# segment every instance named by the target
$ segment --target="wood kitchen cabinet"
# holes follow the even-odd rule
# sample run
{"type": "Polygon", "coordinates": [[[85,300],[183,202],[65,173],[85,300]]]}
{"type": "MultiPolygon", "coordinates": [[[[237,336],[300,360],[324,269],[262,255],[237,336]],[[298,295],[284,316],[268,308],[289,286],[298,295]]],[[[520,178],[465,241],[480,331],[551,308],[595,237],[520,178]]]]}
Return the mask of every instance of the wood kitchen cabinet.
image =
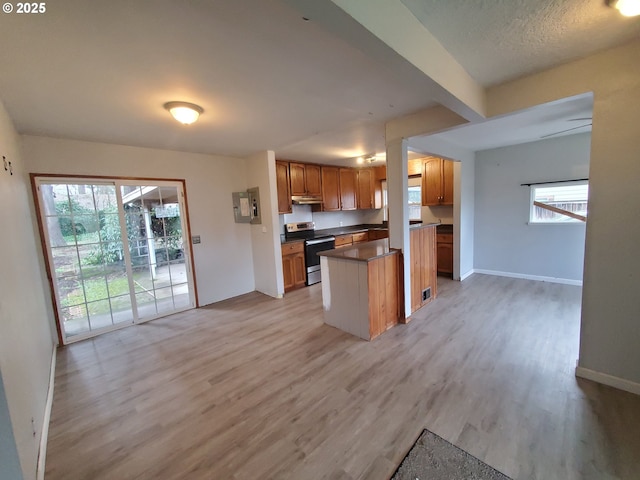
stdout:
{"type": "Polygon", "coordinates": [[[352,236],[352,242],[353,244],[370,241],[369,240],[369,233],[370,232],[366,231],[365,232],[361,232],[353,233],[352,236]]]}
{"type": "Polygon", "coordinates": [[[284,281],[284,288],[286,292],[305,286],[306,280],[306,272],[304,252],[304,242],[298,242],[288,243],[281,245],[282,253],[283,273],[284,281]]]}
{"type": "Polygon", "coordinates": [[[357,174],[356,170],[351,168],[339,168],[339,180],[340,202],[341,210],[355,210],[357,206],[356,196],[357,174]]]}
{"type": "Polygon", "coordinates": [[[376,240],[381,239],[388,238],[389,234],[387,229],[372,229],[368,231],[369,236],[369,240],[376,240]]]}
{"type": "Polygon", "coordinates": [[[289,164],[286,162],[276,161],[276,177],[277,187],[278,209],[278,214],[288,213],[292,213],[292,207],[290,187],[289,164]]]}
{"type": "Polygon", "coordinates": [[[436,295],[436,229],[435,225],[427,225],[425,226],[412,228],[410,231],[410,255],[411,263],[410,267],[411,289],[411,312],[414,312],[431,301],[436,295]]]}
{"type": "Polygon", "coordinates": [[[365,168],[357,170],[357,209],[370,209],[374,208],[374,173],[372,169],[365,168]]]}
{"type": "Polygon", "coordinates": [[[426,206],[449,205],[453,205],[453,161],[450,161],[435,157],[428,157],[423,159],[422,182],[422,205],[426,206]]]}
{"type": "Polygon", "coordinates": [[[340,172],[338,167],[322,167],[321,171],[322,183],[322,188],[323,210],[326,211],[340,211],[340,172]]]}
{"type": "Polygon", "coordinates": [[[453,234],[449,233],[440,233],[436,235],[437,243],[437,273],[449,276],[453,276],[453,234]]]}
{"type": "Polygon", "coordinates": [[[320,166],[316,165],[297,163],[291,162],[289,164],[291,195],[296,196],[319,196],[322,194],[321,183],[321,170],[320,166]]]}
{"type": "Polygon", "coordinates": [[[336,248],[344,246],[349,246],[353,244],[353,235],[351,234],[345,234],[341,235],[336,235],[335,238],[335,246],[336,248]]]}

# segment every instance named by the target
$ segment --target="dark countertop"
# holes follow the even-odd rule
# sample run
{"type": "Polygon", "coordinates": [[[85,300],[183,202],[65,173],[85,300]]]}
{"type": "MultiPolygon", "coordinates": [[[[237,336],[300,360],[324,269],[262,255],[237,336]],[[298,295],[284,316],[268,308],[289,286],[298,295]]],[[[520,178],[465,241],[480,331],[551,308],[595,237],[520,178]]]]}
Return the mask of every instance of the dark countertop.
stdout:
{"type": "MultiPolygon", "coordinates": [[[[343,226],[327,229],[315,230],[315,238],[332,235],[334,236],[364,232],[370,230],[388,230],[388,225],[384,224],[359,224],[361,225],[343,226]]],[[[437,233],[453,233],[453,225],[449,224],[431,223],[414,223],[410,225],[410,230],[415,229],[432,226],[437,226],[437,233]]],[[[301,239],[286,239],[284,234],[281,234],[281,244],[304,241],[301,239]]]]}
{"type": "MultiPolygon", "coordinates": [[[[315,230],[315,238],[319,238],[325,236],[350,234],[368,231],[369,230],[389,230],[386,224],[361,224],[359,225],[347,226],[343,226],[327,229],[315,230]]],[[[302,239],[286,239],[284,234],[281,234],[281,244],[303,241],[302,239]]]]}
{"type": "Polygon", "coordinates": [[[437,230],[436,229],[437,234],[453,234],[453,225],[451,224],[442,224],[438,225],[437,230]]]}
{"type": "Polygon", "coordinates": [[[367,262],[384,256],[397,253],[398,250],[390,248],[389,245],[388,239],[381,239],[378,240],[360,243],[352,246],[347,246],[332,250],[323,251],[318,253],[319,256],[324,256],[344,260],[367,262]]]}
{"type": "Polygon", "coordinates": [[[359,224],[361,225],[345,226],[337,227],[328,229],[318,230],[316,232],[316,236],[336,235],[340,235],[356,233],[363,232],[370,230],[388,230],[388,226],[381,224],[359,224]]]}

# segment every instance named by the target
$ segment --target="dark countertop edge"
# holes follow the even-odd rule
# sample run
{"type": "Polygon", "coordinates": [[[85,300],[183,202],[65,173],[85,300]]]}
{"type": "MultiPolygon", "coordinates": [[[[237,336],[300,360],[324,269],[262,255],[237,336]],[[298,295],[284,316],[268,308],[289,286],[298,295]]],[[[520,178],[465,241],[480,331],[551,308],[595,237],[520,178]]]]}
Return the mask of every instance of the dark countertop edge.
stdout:
{"type": "MultiPolygon", "coordinates": [[[[388,230],[388,226],[381,224],[359,224],[359,225],[336,227],[328,229],[315,230],[315,235],[341,235],[365,232],[371,230],[388,230]]],[[[304,241],[301,239],[286,239],[284,234],[280,234],[281,243],[282,245],[295,242],[304,241]]]]}
{"type": "Polygon", "coordinates": [[[340,247],[336,249],[319,252],[317,256],[323,256],[343,261],[349,261],[365,263],[390,255],[396,254],[400,252],[400,250],[392,247],[388,247],[388,239],[381,239],[367,242],[363,242],[353,245],[340,247]],[[382,253],[364,258],[359,258],[343,255],[347,252],[357,250],[365,250],[372,247],[372,244],[377,244],[384,244],[387,250],[382,253]]]}
{"type": "Polygon", "coordinates": [[[432,223],[423,223],[410,225],[410,230],[423,228],[430,227],[436,227],[436,228],[441,225],[439,222],[436,222],[432,223]]]}
{"type": "Polygon", "coordinates": [[[346,226],[337,227],[326,229],[316,230],[316,234],[325,235],[341,235],[357,233],[364,232],[370,230],[388,230],[388,227],[383,224],[358,224],[360,225],[346,226]]]}
{"type": "Polygon", "coordinates": [[[453,234],[453,225],[451,224],[441,224],[437,226],[437,228],[436,232],[439,234],[453,234]]]}
{"type": "Polygon", "coordinates": [[[283,234],[280,235],[281,245],[290,244],[298,242],[304,242],[304,239],[297,239],[299,238],[291,239],[287,240],[283,234]]]}
{"type": "MultiPolygon", "coordinates": [[[[332,235],[336,236],[364,232],[370,230],[388,230],[388,226],[383,224],[362,224],[358,225],[338,227],[327,229],[316,230],[316,235],[332,235]]],[[[410,230],[420,228],[432,226],[436,226],[439,232],[441,228],[445,227],[441,233],[453,233],[453,225],[434,222],[435,223],[418,223],[410,225],[410,230]]],[[[280,234],[281,244],[285,244],[303,241],[302,239],[293,239],[287,240],[283,234],[280,234]]]]}

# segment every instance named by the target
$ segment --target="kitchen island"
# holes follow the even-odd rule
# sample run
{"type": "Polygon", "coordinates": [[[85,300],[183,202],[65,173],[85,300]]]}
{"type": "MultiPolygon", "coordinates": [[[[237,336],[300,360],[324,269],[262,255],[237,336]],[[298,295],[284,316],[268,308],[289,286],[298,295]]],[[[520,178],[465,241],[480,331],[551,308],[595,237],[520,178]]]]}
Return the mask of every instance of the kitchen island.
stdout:
{"type": "Polygon", "coordinates": [[[398,323],[403,316],[401,261],[400,251],[389,247],[388,238],[359,244],[352,246],[321,252],[322,292],[325,323],[366,340],[371,340],[398,323]]]}

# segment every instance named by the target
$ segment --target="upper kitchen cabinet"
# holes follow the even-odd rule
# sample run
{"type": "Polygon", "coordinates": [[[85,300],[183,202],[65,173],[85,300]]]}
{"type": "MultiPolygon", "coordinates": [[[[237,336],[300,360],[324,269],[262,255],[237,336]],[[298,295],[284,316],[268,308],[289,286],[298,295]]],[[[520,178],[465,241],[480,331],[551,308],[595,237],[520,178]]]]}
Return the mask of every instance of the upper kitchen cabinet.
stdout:
{"type": "Polygon", "coordinates": [[[422,175],[423,165],[422,166],[423,160],[422,158],[418,158],[416,159],[412,159],[408,160],[408,175],[409,177],[422,175]]]}
{"type": "Polygon", "coordinates": [[[453,195],[453,161],[450,161],[434,157],[429,157],[423,160],[422,183],[422,205],[426,206],[447,205],[453,205],[454,198],[453,195]]]}
{"type": "Polygon", "coordinates": [[[338,167],[321,167],[322,187],[323,211],[336,211],[340,210],[340,172],[338,167]]]}
{"type": "Polygon", "coordinates": [[[357,171],[357,203],[358,209],[370,209],[374,208],[374,172],[370,169],[365,168],[357,171]]]}
{"type": "Polygon", "coordinates": [[[277,186],[278,208],[278,213],[281,214],[292,213],[292,205],[290,187],[289,164],[285,162],[276,161],[276,176],[277,186]]]}
{"type": "Polygon", "coordinates": [[[357,183],[357,173],[355,169],[349,168],[339,168],[340,202],[341,210],[355,210],[357,207],[356,195],[357,183]]]}
{"type": "Polygon", "coordinates": [[[290,163],[289,166],[291,191],[291,195],[296,196],[319,196],[322,194],[321,181],[321,170],[320,166],[307,164],[295,163],[290,163]]]}

